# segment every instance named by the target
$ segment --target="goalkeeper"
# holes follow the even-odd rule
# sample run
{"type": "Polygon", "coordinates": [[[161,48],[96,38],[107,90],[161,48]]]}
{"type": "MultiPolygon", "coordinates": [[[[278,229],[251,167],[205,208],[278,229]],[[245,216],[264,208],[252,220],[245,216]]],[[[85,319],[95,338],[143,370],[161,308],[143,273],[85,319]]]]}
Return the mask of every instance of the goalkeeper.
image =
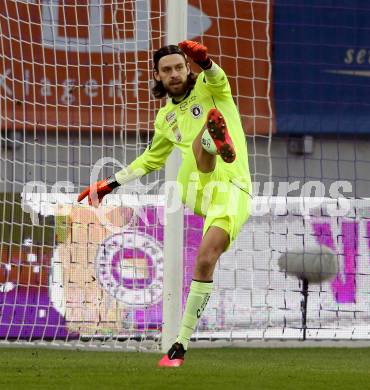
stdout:
{"type": "Polygon", "coordinates": [[[181,150],[183,159],[177,179],[182,196],[182,201],[197,214],[205,218],[203,236],[197,255],[193,277],[178,337],[168,352],[159,362],[159,366],[179,366],[183,364],[189,341],[199,319],[206,306],[212,290],[214,269],[218,259],[236,237],[249,215],[251,198],[251,185],[245,136],[238,111],[232,97],[230,86],[224,71],[209,58],[206,47],[194,41],[185,41],[175,45],[165,46],[156,51],[153,58],[154,66],[153,72],[155,83],[152,92],[156,98],[170,97],[166,105],[159,110],[155,122],[155,131],[152,141],[143,154],[137,158],[126,168],[106,179],[93,184],[79,195],[78,202],[88,196],[89,204],[97,207],[104,196],[117,187],[162,167],[175,145],[181,150]],[[186,56],[191,58],[204,70],[198,75],[192,72],[186,56]]]}

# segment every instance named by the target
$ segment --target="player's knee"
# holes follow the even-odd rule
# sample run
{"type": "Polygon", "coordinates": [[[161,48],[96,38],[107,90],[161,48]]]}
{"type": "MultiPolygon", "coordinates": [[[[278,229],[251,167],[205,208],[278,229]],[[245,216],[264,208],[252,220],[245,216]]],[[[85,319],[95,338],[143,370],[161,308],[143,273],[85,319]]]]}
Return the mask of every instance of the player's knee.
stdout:
{"type": "Polygon", "coordinates": [[[214,245],[210,245],[206,247],[201,247],[198,253],[197,259],[198,263],[202,264],[205,267],[212,266],[217,261],[221,254],[222,254],[223,250],[222,246],[215,244],[214,245]]]}
{"type": "Polygon", "coordinates": [[[214,265],[217,260],[208,257],[200,256],[198,254],[197,263],[199,270],[204,271],[202,272],[207,272],[211,269],[212,269],[214,265]]]}
{"type": "Polygon", "coordinates": [[[204,280],[210,280],[213,278],[213,274],[216,263],[222,252],[221,248],[217,246],[209,246],[205,247],[201,247],[198,253],[197,258],[195,272],[195,277],[204,280]]]}

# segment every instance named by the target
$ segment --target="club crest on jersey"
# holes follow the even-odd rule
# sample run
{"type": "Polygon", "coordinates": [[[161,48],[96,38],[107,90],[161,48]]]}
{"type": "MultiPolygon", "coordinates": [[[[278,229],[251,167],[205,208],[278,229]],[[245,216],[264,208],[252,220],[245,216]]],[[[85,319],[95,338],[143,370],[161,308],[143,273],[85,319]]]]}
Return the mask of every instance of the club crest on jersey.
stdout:
{"type": "Polygon", "coordinates": [[[197,119],[201,117],[203,113],[203,108],[199,104],[195,104],[191,106],[190,111],[194,119],[197,119]]]}

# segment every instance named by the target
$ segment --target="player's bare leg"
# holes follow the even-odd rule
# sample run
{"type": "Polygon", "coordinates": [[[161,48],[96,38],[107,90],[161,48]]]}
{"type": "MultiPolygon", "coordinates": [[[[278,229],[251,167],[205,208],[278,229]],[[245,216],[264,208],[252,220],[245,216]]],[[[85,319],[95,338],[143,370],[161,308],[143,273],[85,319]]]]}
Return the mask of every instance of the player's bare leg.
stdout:
{"type": "Polygon", "coordinates": [[[202,140],[203,134],[206,129],[206,125],[200,132],[193,142],[192,146],[194,155],[197,163],[197,167],[199,171],[203,173],[207,173],[211,172],[215,169],[216,161],[216,155],[209,153],[202,145],[202,140]]]}
{"type": "Polygon", "coordinates": [[[210,297],[213,285],[213,273],[218,259],[228,246],[229,242],[229,236],[227,232],[220,228],[215,226],[211,226],[203,238],[197,255],[193,281],[192,281],[183,317],[179,336],[167,354],[163,357],[159,363],[159,367],[180,367],[184,362],[184,358],[190,338],[198,321],[202,314],[207,304],[210,297]]]}
{"type": "Polygon", "coordinates": [[[229,245],[229,237],[228,233],[224,230],[216,226],[211,226],[203,238],[200,246],[197,255],[194,273],[194,280],[203,281],[207,282],[212,281],[214,269],[219,258],[229,245]]]}
{"type": "MultiPolygon", "coordinates": [[[[198,251],[194,273],[194,277],[190,287],[185,310],[183,316],[180,331],[176,341],[165,356],[159,362],[159,367],[180,367],[184,362],[184,358],[190,338],[207,304],[210,297],[213,285],[213,275],[216,263],[221,255],[228,247],[230,238],[227,232],[221,228],[216,226],[211,226],[204,236],[198,251]]],[[[233,144],[228,132],[225,120],[220,112],[216,109],[211,109],[208,114],[206,124],[194,141],[192,146],[197,165],[198,170],[203,173],[210,173],[215,169],[216,163],[216,156],[218,153],[225,162],[230,163],[234,161],[236,156],[233,144]]]]}

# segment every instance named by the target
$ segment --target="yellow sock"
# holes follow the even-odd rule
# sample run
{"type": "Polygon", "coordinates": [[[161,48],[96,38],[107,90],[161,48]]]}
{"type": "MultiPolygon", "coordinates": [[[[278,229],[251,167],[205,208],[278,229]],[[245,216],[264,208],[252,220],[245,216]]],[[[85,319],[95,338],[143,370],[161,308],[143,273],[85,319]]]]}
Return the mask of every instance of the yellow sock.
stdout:
{"type": "Polygon", "coordinates": [[[191,284],[189,294],[187,300],[186,305],[181,324],[179,335],[176,340],[176,342],[181,343],[186,351],[187,350],[189,341],[192,334],[196,326],[198,321],[202,314],[207,304],[211,294],[213,286],[213,281],[207,282],[202,282],[193,280],[191,284]]]}

